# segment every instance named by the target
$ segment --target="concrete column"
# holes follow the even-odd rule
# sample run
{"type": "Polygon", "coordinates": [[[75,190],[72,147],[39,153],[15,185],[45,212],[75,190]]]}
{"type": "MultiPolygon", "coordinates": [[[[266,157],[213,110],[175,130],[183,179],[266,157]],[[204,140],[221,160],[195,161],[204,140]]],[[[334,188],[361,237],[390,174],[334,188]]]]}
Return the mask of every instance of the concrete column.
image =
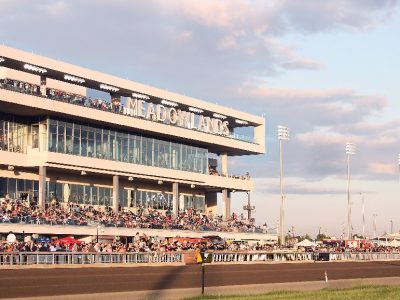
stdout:
{"type": "Polygon", "coordinates": [[[222,153],[221,156],[221,171],[222,175],[227,175],[228,173],[228,157],[227,153],[222,153]]]}
{"type": "Polygon", "coordinates": [[[228,220],[229,219],[231,214],[230,210],[231,206],[231,192],[227,189],[223,189],[222,191],[223,209],[223,218],[224,220],[228,220]]]}
{"type": "Polygon", "coordinates": [[[172,193],[173,199],[172,197],[173,205],[173,209],[172,214],[173,212],[173,218],[176,218],[177,214],[178,216],[179,208],[179,187],[177,182],[174,182],[172,185],[172,193]]]}
{"type": "Polygon", "coordinates": [[[63,186],[63,202],[66,202],[67,203],[69,199],[70,195],[70,185],[66,183],[64,183],[63,186]]]}
{"type": "Polygon", "coordinates": [[[38,204],[39,208],[44,209],[45,209],[46,188],[46,167],[44,166],[39,166],[39,195],[38,204]]]}
{"type": "Polygon", "coordinates": [[[113,211],[116,213],[118,213],[119,209],[119,177],[118,175],[114,175],[113,178],[113,211]]]}

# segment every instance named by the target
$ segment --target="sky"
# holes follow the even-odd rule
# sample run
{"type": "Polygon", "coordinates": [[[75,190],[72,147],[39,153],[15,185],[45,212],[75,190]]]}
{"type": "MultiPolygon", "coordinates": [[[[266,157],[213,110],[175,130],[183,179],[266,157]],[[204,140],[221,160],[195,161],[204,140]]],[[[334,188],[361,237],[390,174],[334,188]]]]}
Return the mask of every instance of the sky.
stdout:
{"type": "MultiPolygon", "coordinates": [[[[400,190],[398,157],[400,149],[400,86],[397,82],[400,74],[400,5],[398,0],[342,0],[330,1],[308,0],[216,0],[147,0],[140,1],[118,0],[79,0],[58,1],[0,0],[0,42],[6,45],[97,70],[132,80],[266,117],[267,154],[229,158],[229,171],[236,174],[248,169],[254,181],[255,187],[251,194],[251,201],[256,207],[255,217],[258,223],[267,223],[269,227],[276,227],[279,214],[279,145],[277,139],[277,124],[290,127],[290,140],[283,142],[284,165],[285,229],[294,229],[294,233],[316,235],[319,230],[329,235],[341,236],[347,225],[347,172],[345,144],[349,140],[358,146],[356,153],[351,159],[352,231],[361,233],[362,224],[361,203],[365,201],[366,235],[372,235],[373,214],[377,214],[377,234],[389,232],[392,219],[395,231],[400,231],[400,190]]],[[[234,193],[232,197],[232,209],[240,213],[247,196],[243,193],[234,193]]]]}

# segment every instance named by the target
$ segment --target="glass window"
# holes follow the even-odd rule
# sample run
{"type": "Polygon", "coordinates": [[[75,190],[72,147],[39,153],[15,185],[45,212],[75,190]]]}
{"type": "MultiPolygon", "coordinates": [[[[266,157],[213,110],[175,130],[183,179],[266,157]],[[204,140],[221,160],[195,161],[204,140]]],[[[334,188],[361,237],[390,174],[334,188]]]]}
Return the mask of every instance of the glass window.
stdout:
{"type": "Polygon", "coordinates": [[[73,154],[76,155],[80,155],[80,125],[74,124],[73,131],[73,154]]]}
{"type": "Polygon", "coordinates": [[[57,123],[56,121],[52,121],[50,122],[49,131],[49,151],[54,152],[58,151],[57,150],[57,123]]]}
{"type": "Polygon", "coordinates": [[[7,189],[7,178],[1,177],[0,178],[0,197],[5,197],[5,194],[6,196],[8,190],[7,189]]]}
{"type": "Polygon", "coordinates": [[[88,157],[95,157],[95,133],[94,129],[93,129],[89,127],[88,136],[88,144],[87,148],[88,152],[88,157]]]}
{"type": "MultiPolygon", "coordinates": [[[[48,139],[49,151],[99,158],[158,167],[203,173],[207,174],[208,168],[207,159],[208,153],[207,149],[140,136],[98,128],[65,122],[50,120],[49,127],[49,137],[48,139]]],[[[24,137],[24,127],[14,127],[12,131],[18,143],[23,145],[24,137]]],[[[4,139],[5,126],[3,121],[1,124],[0,138],[4,139]]],[[[2,143],[0,147],[8,147],[2,143]]]]}
{"type": "Polygon", "coordinates": [[[81,156],[88,156],[88,127],[84,126],[81,126],[81,156]]]}
{"type": "Polygon", "coordinates": [[[62,153],[64,153],[65,145],[65,123],[63,122],[58,122],[58,133],[57,148],[57,152],[62,153]]]}
{"type": "Polygon", "coordinates": [[[110,155],[110,131],[108,130],[103,129],[103,135],[102,146],[103,158],[107,159],[111,159],[113,157],[111,156],[110,155]]]}
{"type": "Polygon", "coordinates": [[[129,135],[127,134],[123,134],[122,137],[122,143],[121,147],[122,151],[121,150],[122,161],[125,162],[129,162],[129,135]]]}
{"type": "Polygon", "coordinates": [[[96,129],[95,137],[96,151],[96,157],[99,158],[103,158],[103,154],[102,137],[102,129],[96,129]]]}
{"type": "Polygon", "coordinates": [[[66,145],[65,149],[67,154],[73,154],[73,128],[72,124],[67,123],[65,129],[66,141],[66,145]]]}

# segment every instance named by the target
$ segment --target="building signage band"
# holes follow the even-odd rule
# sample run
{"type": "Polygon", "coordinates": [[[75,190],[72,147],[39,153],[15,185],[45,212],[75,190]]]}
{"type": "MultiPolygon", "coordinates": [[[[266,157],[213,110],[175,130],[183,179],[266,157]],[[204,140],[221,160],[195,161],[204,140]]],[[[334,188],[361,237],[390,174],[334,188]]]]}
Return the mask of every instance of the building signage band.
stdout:
{"type": "Polygon", "coordinates": [[[144,100],[128,98],[127,101],[126,106],[123,111],[124,114],[136,117],[140,117],[145,119],[186,128],[193,129],[204,132],[226,136],[229,136],[230,132],[229,127],[229,122],[218,119],[205,116],[191,112],[185,111],[171,107],[166,107],[161,104],[156,104],[144,101],[144,100]]]}

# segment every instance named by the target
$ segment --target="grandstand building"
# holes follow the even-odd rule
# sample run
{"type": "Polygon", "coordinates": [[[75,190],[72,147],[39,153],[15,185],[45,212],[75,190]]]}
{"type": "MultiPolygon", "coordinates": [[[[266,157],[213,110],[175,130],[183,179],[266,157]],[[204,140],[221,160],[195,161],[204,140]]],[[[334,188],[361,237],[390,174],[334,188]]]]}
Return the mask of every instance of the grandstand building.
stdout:
{"type": "Polygon", "coordinates": [[[232,175],[228,167],[230,157],[265,153],[265,121],[262,117],[185,96],[30,53],[0,45],[0,197],[18,198],[23,193],[35,199],[41,208],[50,202],[88,204],[96,206],[109,206],[115,211],[126,209],[153,209],[170,211],[174,217],[179,211],[191,208],[209,214],[216,214],[217,199],[223,199],[223,217],[228,218],[231,213],[231,192],[252,191],[253,184],[248,173],[232,175]],[[245,131],[249,136],[238,135],[245,131]]]}

